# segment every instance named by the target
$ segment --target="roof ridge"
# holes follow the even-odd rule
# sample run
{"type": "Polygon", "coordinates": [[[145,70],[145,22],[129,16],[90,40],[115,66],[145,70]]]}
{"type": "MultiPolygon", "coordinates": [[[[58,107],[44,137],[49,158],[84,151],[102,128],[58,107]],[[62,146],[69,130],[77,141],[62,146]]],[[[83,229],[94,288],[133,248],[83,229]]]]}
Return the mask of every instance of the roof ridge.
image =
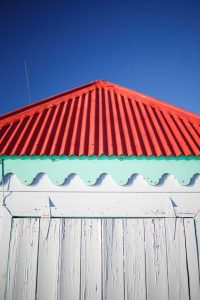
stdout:
{"type": "Polygon", "coordinates": [[[199,130],[200,118],[199,116],[152,97],[144,95],[138,92],[110,82],[105,80],[96,80],[89,83],[58,94],[6,114],[1,117],[0,126],[0,154],[9,155],[39,155],[56,155],[58,156],[65,155],[69,156],[74,155],[79,156],[84,155],[89,156],[93,155],[100,156],[104,154],[108,156],[113,155],[119,156],[124,155],[128,156],[132,155],[139,156],[143,155],[159,157],[161,155],[167,156],[191,155],[198,156],[200,153],[200,141],[199,130]]]}
{"type": "MultiPolygon", "coordinates": [[[[68,100],[72,97],[76,97],[83,93],[84,90],[90,88],[91,86],[91,89],[86,91],[94,90],[96,81],[94,81],[87,84],[82,85],[69,90],[53,95],[30,104],[2,115],[0,115],[0,127],[1,125],[1,121],[4,121],[7,117],[9,121],[15,119],[15,115],[17,117],[16,120],[20,119],[20,115],[24,115],[25,118],[27,115],[31,115],[37,112],[39,112],[45,109],[48,109],[55,105],[54,104],[53,100],[58,101],[58,98],[65,97],[63,96],[69,95],[71,96],[68,100]],[[43,109],[38,109],[40,107],[43,109]]],[[[62,102],[61,98],[59,102],[62,102]]]]}
{"type": "Polygon", "coordinates": [[[118,93],[121,91],[127,93],[132,98],[133,96],[135,100],[138,101],[137,96],[139,96],[142,101],[146,104],[155,105],[156,108],[163,111],[167,110],[169,112],[175,113],[184,117],[192,119],[200,122],[200,115],[194,113],[190,111],[168,103],[167,102],[142,93],[108,81],[103,79],[95,80],[83,85],[79,86],[40,100],[7,113],[0,115],[0,126],[5,120],[7,124],[21,119],[21,115],[24,118],[46,109],[48,109],[54,106],[54,101],[58,101],[58,97],[62,99],[60,99],[59,103],[66,100],[69,100],[71,98],[79,96],[84,93],[85,88],[88,93],[96,88],[104,88],[108,89],[110,88],[114,88],[115,92],[118,93]],[[66,96],[70,94],[70,98],[64,100],[62,97],[66,96]]]}
{"type": "Polygon", "coordinates": [[[105,80],[95,80],[85,84],[53,95],[42,99],[40,100],[24,106],[15,110],[8,112],[4,114],[0,115],[0,126],[2,121],[7,118],[10,120],[11,117],[11,120],[17,116],[16,120],[20,119],[21,114],[22,114],[27,111],[27,114],[23,116],[26,117],[27,115],[31,115],[35,113],[35,109],[33,112],[32,110],[37,108],[38,112],[42,110],[47,109],[53,106],[53,105],[52,101],[57,100],[62,97],[68,95],[68,94],[72,96],[78,95],[83,93],[84,89],[90,88],[91,86],[91,91],[95,88],[106,87],[108,82],[110,87],[111,86],[115,85],[105,80]],[[45,105],[45,103],[49,103],[40,110],[38,110],[38,107],[45,105]]]}
{"type": "Polygon", "coordinates": [[[0,116],[0,122],[6,118],[17,114],[26,111],[32,110],[32,108],[34,108],[44,104],[51,101],[56,100],[61,97],[69,94],[73,96],[74,96],[75,93],[79,94],[78,92],[82,93],[83,90],[87,88],[91,87],[91,90],[96,87],[106,87],[108,82],[109,86],[113,86],[116,85],[103,79],[99,80],[95,80],[85,84],[78,86],[75,87],[53,95],[42,99],[38,101],[32,103],[19,108],[3,114],[1,115],[0,116]]]}
{"type": "Polygon", "coordinates": [[[159,99],[148,95],[123,86],[118,84],[113,83],[105,80],[98,80],[91,82],[94,83],[99,87],[104,86],[102,87],[110,88],[108,87],[116,88],[129,93],[135,97],[137,95],[143,98],[143,101],[148,102],[146,103],[150,104],[149,101],[150,99],[151,103],[158,105],[157,107],[162,110],[163,106],[169,109],[174,111],[175,110],[180,114],[186,115],[199,120],[200,122],[200,115],[190,111],[186,109],[184,109],[180,107],[169,103],[164,100],[159,99]]]}
{"type": "MultiPolygon", "coordinates": [[[[190,111],[182,108],[178,106],[171,104],[165,101],[142,93],[122,86],[117,84],[112,83],[113,86],[117,88],[127,92],[134,96],[134,98],[137,100],[135,97],[137,95],[142,98],[144,102],[147,102],[147,104],[156,104],[157,107],[162,110],[163,106],[170,109],[174,111],[175,110],[179,113],[188,115],[193,118],[198,119],[199,119],[200,122],[200,115],[190,111]],[[151,103],[148,102],[151,101],[151,103]]],[[[107,83],[109,83],[108,81],[107,83]]]]}

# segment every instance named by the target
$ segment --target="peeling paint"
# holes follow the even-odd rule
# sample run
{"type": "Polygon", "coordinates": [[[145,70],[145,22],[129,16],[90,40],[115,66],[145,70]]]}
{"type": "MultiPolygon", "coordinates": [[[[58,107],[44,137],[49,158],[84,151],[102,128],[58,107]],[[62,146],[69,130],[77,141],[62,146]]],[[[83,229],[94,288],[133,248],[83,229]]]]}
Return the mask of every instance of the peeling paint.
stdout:
{"type": "Polygon", "coordinates": [[[103,299],[128,300],[134,299],[147,300],[158,300],[163,299],[172,300],[199,299],[200,295],[199,284],[199,276],[197,250],[194,221],[192,218],[178,218],[175,238],[172,235],[174,219],[153,218],[94,219],[71,219],[53,218],[50,227],[47,239],[44,230],[49,220],[36,218],[14,218],[12,229],[8,267],[6,300],[26,300],[85,299],[99,300],[103,299]]]}

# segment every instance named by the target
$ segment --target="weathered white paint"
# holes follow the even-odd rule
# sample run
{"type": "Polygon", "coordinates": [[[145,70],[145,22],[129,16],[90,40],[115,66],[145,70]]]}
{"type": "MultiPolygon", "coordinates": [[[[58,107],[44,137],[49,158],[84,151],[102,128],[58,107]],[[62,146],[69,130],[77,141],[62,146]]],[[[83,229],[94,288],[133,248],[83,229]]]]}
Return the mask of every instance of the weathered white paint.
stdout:
{"type": "Polygon", "coordinates": [[[11,237],[10,248],[10,252],[8,264],[7,286],[6,295],[6,300],[35,300],[36,282],[37,260],[39,228],[39,219],[29,218],[25,219],[14,219],[13,221],[11,237]]]}
{"type": "Polygon", "coordinates": [[[124,271],[126,280],[125,281],[125,295],[124,299],[128,300],[135,299],[146,300],[146,275],[145,258],[144,235],[144,219],[123,219],[124,225],[124,271]]]}
{"type": "Polygon", "coordinates": [[[51,219],[49,224],[48,218],[42,218],[40,221],[39,249],[38,258],[38,263],[37,286],[37,300],[47,299],[49,300],[53,300],[57,299],[58,291],[59,289],[58,276],[60,268],[60,264],[59,260],[60,256],[60,247],[61,225],[59,219],[51,219]]]}
{"type": "Polygon", "coordinates": [[[166,236],[167,256],[168,272],[169,294],[169,298],[172,300],[185,300],[189,299],[188,279],[187,270],[187,263],[186,259],[187,255],[185,245],[184,220],[185,219],[180,218],[176,219],[167,219],[166,226],[166,236]]]}
{"type": "Polygon", "coordinates": [[[81,288],[80,295],[80,299],[84,300],[85,299],[101,300],[101,292],[102,294],[101,287],[101,219],[82,219],[81,243],[81,251],[80,255],[81,259],[81,268],[80,275],[81,279],[80,288],[81,288]]]}
{"type": "Polygon", "coordinates": [[[62,219],[61,224],[62,228],[61,233],[60,265],[59,283],[59,287],[58,292],[59,296],[58,299],[74,300],[79,299],[80,291],[80,276],[81,264],[80,260],[81,254],[81,219],[62,219]]]}
{"type": "Polygon", "coordinates": [[[4,299],[6,288],[7,270],[7,266],[9,251],[10,239],[11,231],[12,217],[10,213],[6,208],[5,206],[1,206],[0,209],[0,299],[4,299]]]}
{"type": "Polygon", "coordinates": [[[124,299],[124,260],[123,262],[124,257],[123,236],[123,223],[122,219],[106,219],[103,221],[102,232],[102,266],[103,270],[102,271],[103,285],[102,290],[103,288],[103,299],[112,299],[119,300],[124,299]]]}
{"type": "MultiPolygon", "coordinates": [[[[34,191],[36,192],[41,191],[46,191],[50,192],[54,191],[65,192],[121,192],[140,192],[145,193],[158,192],[180,192],[185,193],[196,192],[200,192],[200,175],[196,176],[189,185],[185,186],[180,185],[175,178],[171,175],[165,175],[160,182],[160,183],[154,186],[148,184],[144,178],[140,175],[135,175],[133,179],[129,182],[131,183],[121,186],[115,183],[110,175],[102,175],[102,176],[95,185],[89,186],[85,184],[78,175],[72,175],[64,184],[59,186],[55,185],[51,182],[46,174],[39,175],[33,184],[27,186],[22,184],[19,180],[15,174],[11,174],[6,176],[6,180],[4,188],[5,190],[14,192],[17,191],[25,191],[29,192],[34,191]]],[[[1,182],[0,186],[2,186],[1,182]]]]}
{"type": "Polygon", "coordinates": [[[193,193],[189,195],[185,193],[107,193],[103,192],[99,193],[92,193],[87,192],[83,193],[61,192],[52,193],[48,192],[13,192],[6,200],[6,204],[13,216],[19,217],[22,216],[26,217],[33,216],[38,217],[50,213],[52,217],[174,217],[175,215],[179,217],[194,217],[200,209],[200,193],[193,193]],[[49,212],[49,202],[51,206],[49,212]]]}
{"type": "MultiPolygon", "coordinates": [[[[196,234],[197,242],[197,247],[198,258],[199,272],[200,275],[200,210],[195,217],[194,219],[195,223],[196,234]]],[[[199,275],[199,279],[200,281],[200,277],[199,275]]]]}
{"type": "Polygon", "coordinates": [[[84,299],[88,300],[95,299],[117,299],[121,300],[144,299],[152,300],[159,299],[200,299],[197,248],[194,222],[192,218],[184,219],[161,218],[135,219],[70,219],[54,218],[50,220],[50,225],[48,218],[16,218],[13,223],[9,256],[6,299],[16,299],[25,300],[30,299],[47,300],[52,299],[56,300],[69,299],[77,300],[84,299]]]}
{"type": "Polygon", "coordinates": [[[128,300],[137,299],[173,299],[200,299],[198,262],[200,245],[200,228],[198,214],[200,210],[200,175],[190,186],[180,186],[172,176],[168,176],[158,186],[149,186],[141,176],[137,176],[132,183],[126,186],[117,186],[108,175],[94,186],[86,186],[77,175],[62,186],[55,186],[49,181],[47,176],[43,175],[33,184],[29,186],[24,186],[19,183],[16,176],[8,176],[4,189],[0,194],[6,205],[0,214],[1,249],[0,254],[0,300],[4,298],[4,290],[7,281],[7,299],[35,299],[39,300],[64,299],[70,300],[91,299],[124,299],[128,300]],[[11,214],[20,219],[14,219],[18,226],[13,228],[10,242],[11,214]],[[29,246],[30,239],[34,240],[34,250],[29,246]],[[31,270],[29,276],[22,270],[31,270]],[[31,232],[31,226],[38,229],[31,232]],[[10,277],[6,278],[7,270],[10,277]],[[195,226],[192,218],[195,218],[195,226]]]}
{"type": "Polygon", "coordinates": [[[168,286],[167,263],[166,247],[165,238],[165,228],[164,219],[144,219],[145,243],[146,265],[146,274],[147,294],[147,298],[156,300],[165,299],[169,299],[168,294],[168,286]]]}
{"type": "Polygon", "coordinates": [[[188,275],[189,279],[190,293],[190,299],[193,300],[199,300],[200,298],[199,274],[198,266],[197,245],[197,244],[194,227],[194,220],[192,219],[184,219],[184,224],[186,241],[187,255],[188,275]]]}

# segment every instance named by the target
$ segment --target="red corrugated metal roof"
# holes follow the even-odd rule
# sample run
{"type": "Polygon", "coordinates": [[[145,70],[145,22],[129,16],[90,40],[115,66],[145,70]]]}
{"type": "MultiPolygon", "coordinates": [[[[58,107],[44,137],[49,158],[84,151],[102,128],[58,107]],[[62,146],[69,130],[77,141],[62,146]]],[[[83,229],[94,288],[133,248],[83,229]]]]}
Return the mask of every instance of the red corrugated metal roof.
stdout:
{"type": "Polygon", "coordinates": [[[112,155],[159,156],[200,155],[200,116],[145,95],[112,83],[102,80],[98,80],[49,98],[43,100],[6,114],[0,117],[0,154],[11,155],[40,155],[44,154],[49,155],[88,155],[112,155]]]}

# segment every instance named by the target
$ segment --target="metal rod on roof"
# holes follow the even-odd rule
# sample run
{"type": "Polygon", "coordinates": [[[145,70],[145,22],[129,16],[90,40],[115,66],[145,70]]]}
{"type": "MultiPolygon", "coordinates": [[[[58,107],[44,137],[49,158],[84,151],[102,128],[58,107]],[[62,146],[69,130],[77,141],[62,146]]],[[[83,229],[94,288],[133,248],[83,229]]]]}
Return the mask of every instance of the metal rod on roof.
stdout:
{"type": "Polygon", "coordinates": [[[31,102],[31,97],[30,92],[29,81],[28,76],[27,65],[26,61],[24,61],[25,73],[26,78],[27,90],[28,95],[29,105],[31,102]]]}

